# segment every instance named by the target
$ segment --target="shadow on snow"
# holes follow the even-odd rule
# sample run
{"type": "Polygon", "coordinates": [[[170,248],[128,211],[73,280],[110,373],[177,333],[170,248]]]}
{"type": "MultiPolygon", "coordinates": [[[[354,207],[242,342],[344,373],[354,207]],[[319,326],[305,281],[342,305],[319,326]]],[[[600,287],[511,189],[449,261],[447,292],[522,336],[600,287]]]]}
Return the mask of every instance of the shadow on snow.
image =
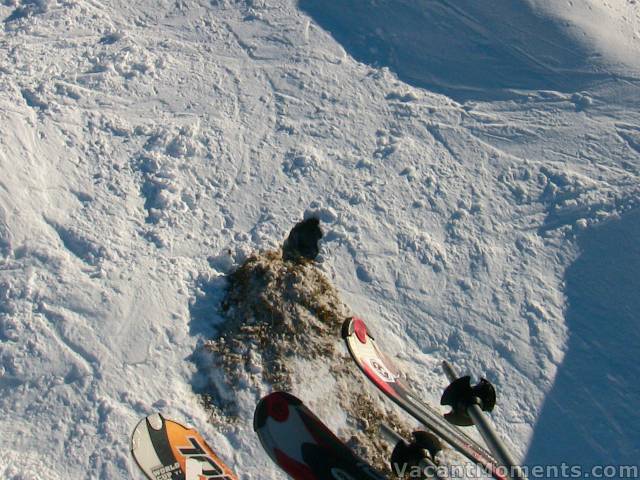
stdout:
{"type": "MultiPolygon", "coordinates": [[[[218,277],[211,280],[199,279],[196,286],[196,296],[189,308],[191,320],[189,335],[200,337],[204,340],[215,338],[218,333],[217,328],[223,321],[220,311],[220,306],[226,287],[226,277],[218,277]]],[[[214,400],[224,397],[221,392],[225,390],[222,374],[211,367],[211,358],[203,348],[199,345],[189,359],[194,364],[196,368],[191,381],[193,390],[195,393],[207,396],[214,400]]]]}
{"type": "Polygon", "coordinates": [[[559,465],[563,462],[584,466],[603,465],[636,465],[640,456],[640,415],[637,410],[640,403],[640,281],[640,211],[635,211],[585,233],[579,242],[582,252],[574,264],[567,270],[565,279],[568,304],[566,319],[569,335],[567,353],[558,371],[554,385],[548,394],[536,426],[526,461],[530,465],[559,465]]]}
{"type": "Polygon", "coordinates": [[[299,0],[299,6],[327,31],[359,62],[392,69],[402,81],[415,86],[446,94],[459,101],[503,98],[510,95],[507,89],[537,89],[573,92],[586,87],[598,75],[586,64],[588,55],[575,41],[568,37],[557,23],[536,13],[527,2],[510,0],[406,0],[384,1],[362,0],[299,0]]]}

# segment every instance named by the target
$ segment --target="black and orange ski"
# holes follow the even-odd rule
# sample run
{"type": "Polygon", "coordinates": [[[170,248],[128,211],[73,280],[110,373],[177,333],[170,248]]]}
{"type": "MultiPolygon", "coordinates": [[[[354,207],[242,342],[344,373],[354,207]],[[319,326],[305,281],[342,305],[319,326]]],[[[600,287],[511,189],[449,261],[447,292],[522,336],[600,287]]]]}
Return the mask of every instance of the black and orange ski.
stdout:
{"type": "Polygon", "coordinates": [[[136,462],[144,474],[151,480],[237,480],[235,474],[227,467],[195,429],[186,427],[174,421],[166,419],[160,414],[156,413],[142,419],[134,429],[131,442],[131,451],[136,462]]]}

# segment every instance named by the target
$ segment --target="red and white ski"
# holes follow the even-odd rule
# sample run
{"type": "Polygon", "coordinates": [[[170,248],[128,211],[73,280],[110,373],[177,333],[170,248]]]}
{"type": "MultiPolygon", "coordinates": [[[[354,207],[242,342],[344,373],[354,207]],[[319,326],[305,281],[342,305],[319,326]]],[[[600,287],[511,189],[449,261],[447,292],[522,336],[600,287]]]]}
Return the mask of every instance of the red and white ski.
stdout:
{"type": "Polygon", "coordinates": [[[379,348],[374,339],[369,333],[363,319],[352,317],[343,323],[342,334],[351,355],[357,364],[364,373],[380,390],[417,420],[467,458],[484,467],[497,480],[507,480],[498,463],[492,454],[445,419],[443,415],[419,399],[413,392],[405,377],[391,361],[379,348]]]}
{"type": "Polygon", "coordinates": [[[295,396],[282,392],[274,392],[262,399],[257,405],[254,416],[254,428],[265,450],[272,460],[294,480],[333,480],[342,479],[365,480],[385,480],[386,478],[358,456],[338,438],[295,396]]]}

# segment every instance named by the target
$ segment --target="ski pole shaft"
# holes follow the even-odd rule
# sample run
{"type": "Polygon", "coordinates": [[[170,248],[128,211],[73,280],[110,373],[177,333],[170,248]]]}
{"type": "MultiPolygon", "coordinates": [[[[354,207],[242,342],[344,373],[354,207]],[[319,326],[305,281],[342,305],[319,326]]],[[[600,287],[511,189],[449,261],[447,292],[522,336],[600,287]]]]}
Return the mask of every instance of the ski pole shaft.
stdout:
{"type": "Polygon", "coordinates": [[[379,428],[380,432],[387,442],[395,446],[399,442],[404,441],[404,439],[390,427],[385,423],[381,422],[379,428]]]}
{"type": "Polygon", "coordinates": [[[449,381],[454,382],[458,377],[455,371],[452,366],[448,361],[444,360],[442,362],[442,366],[445,373],[449,381]]]}
{"type": "MultiPolygon", "coordinates": [[[[479,405],[481,399],[475,398],[475,402],[466,407],[468,414],[489,448],[493,453],[498,461],[509,470],[508,476],[514,480],[527,480],[521,468],[517,463],[497,433],[487,417],[483,412],[479,405]]],[[[451,364],[445,360],[442,363],[443,368],[450,381],[454,381],[458,378],[457,374],[451,364]]]]}
{"type": "Polygon", "coordinates": [[[468,407],[467,411],[485,441],[500,463],[509,468],[509,476],[514,480],[527,480],[517,463],[500,438],[490,422],[477,404],[473,404],[468,407]]]}

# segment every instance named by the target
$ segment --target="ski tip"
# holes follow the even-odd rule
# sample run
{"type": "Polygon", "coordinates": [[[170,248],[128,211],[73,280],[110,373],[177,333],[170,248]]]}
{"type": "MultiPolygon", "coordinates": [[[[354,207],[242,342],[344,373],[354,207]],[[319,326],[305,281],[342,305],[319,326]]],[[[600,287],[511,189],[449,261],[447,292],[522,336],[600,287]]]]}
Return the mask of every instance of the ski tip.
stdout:
{"type": "Polygon", "coordinates": [[[269,417],[279,423],[285,422],[289,416],[291,406],[298,405],[302,403],[299,399],[292,395],[285,392],[276,391],[262,398],[256,407],[254,415],[254,430],[256,431],[263,427],[269,417]]]}
{"type": "Polygon", "coordinates": [[[353,327],[355,335],[362,344],[366,344],[368,335],[367,334],[367,328],[363,320],[354,316],[353,323],[353,327]]]}
{"type": "Polygon", "coordinates": [[[344,339],[348,338],[353,332],[352,327],[352,323],[353,317],[349,317],[344,320],[344,321],[342,325],[341,332],[341,337],[344,339]]]}
{"type": "Polygon", "coordinates": [[[143,440],[144,434],[143,432],[152,430],[154,431],[158,431],[162,429],[165,421],[163,416],[159,413],[153,413],[139,420],[131,435],[131,448],[132,454],[139,446],[143,440]]]}
{"type": "Polygon", "coordinates": [[[349,318],[343,323],[342,330],[342,337],[345,339],[355,334],[360,343],[365,344],[367,343],[367,338],[372,337],[370,336],[365,323],[361,318],[353,316],[349,318]]]}
{"type": "Polygon", "coordinates": [[[272,418],[279,423],[285,422],[289,416],[289,398],[284,392],[277,392],[268,396],[265,400],[266,412],[267,416],[272,418]]]}
{"type": "Polygon", "coordinates": [[[154,413],[146,417],[146,420],[148,427],[158,431],[162,429],[165,421],[163,416],[159,413],[154,413]]]}
{"type": "Polygon", "coordinates": [[[141,419],[134,429],[131,439],[131,453],[136,463],[148,479],[171,478],[197,478],[192,473],[212,471],[219,473],[216,477],[222,480],[238,480],[232,471],[215,453],[200,434],[194,428],[166,418],[161,413],[153,413],[141,419]]]}

